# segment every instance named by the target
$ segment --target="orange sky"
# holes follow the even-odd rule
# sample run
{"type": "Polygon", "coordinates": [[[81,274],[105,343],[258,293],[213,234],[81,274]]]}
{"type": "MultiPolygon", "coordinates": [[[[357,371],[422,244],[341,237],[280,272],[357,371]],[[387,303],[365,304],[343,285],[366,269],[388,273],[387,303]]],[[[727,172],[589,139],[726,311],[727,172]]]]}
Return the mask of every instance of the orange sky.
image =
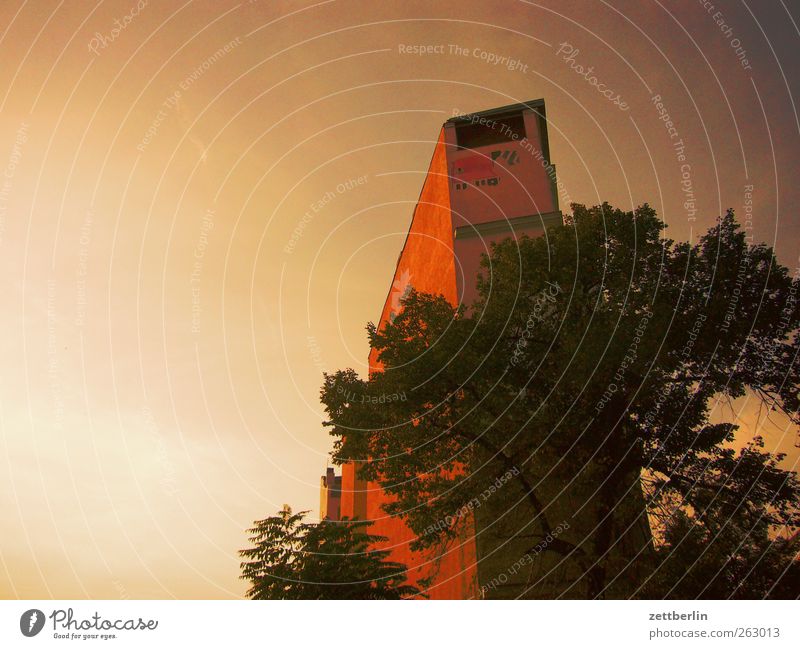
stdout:
{"type": "MultiPolygon", "coordinates": [[[[0,4],[0,273],[5,298],[0,337],[5,369],[0,379],[0,597],[239,597],[237,549],[245,546],[244,527],[288,503],[318,512],[318,483],[330,449],[317,396],[323,370],[367,366],[365,323],[379,315],[440,125],[452,115],[542,97],[547,101],[552,159],[572,201],[592,204],[603,199],[627,208],[648,200],[664,216],[673,238],[696,238],[726,207],[744,208],[746,186],[753,185],[752,238],[776,246],[782,264],[798,269],[799,127],[792,95],[798,85],[797,20],[776,3],[701,2],[341,1],[114,1],[99,3],[9,0],[0,4]],[[696,206],[685,207],[677,140],[682,140],[696,206]],[[592,70],[620,101],[607,100],[575,67],[592,70]],[[659,94],[678,134],[672,138],[651,99],[659,94]],[[413,45],[434,46],[420,55],[409,51],[413,45]]],[[[796,431],[766,426],[770,447],[785,450],[797,462],[796,431]]]]}

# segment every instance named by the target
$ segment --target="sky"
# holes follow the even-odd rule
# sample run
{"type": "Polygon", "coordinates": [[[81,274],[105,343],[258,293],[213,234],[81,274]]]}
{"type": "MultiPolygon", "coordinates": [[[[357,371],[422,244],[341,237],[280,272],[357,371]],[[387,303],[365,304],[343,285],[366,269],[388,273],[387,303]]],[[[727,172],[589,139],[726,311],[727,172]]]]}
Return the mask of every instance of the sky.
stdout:
{"type": "MultiPolygon", "coordinates": [[[[546,100],[552,161],[571,201],[588,204],[606,201],[627,209],[649,201],[667,223],[671,238],[695,241],[728,207],[747,217],[748,235],[775,248],[780,262],[798,272],[800,123],[797,113],[799,10],[780,1],[458,1],[116,0],[89,2],[6,0],[0,4],[0,272],[4,306],[0,320],[0,347],[5,368],[0,380],[0,598],[236,598],[244,595],[237,551],[247,545],[245,528],[287,504],[318,516],[320,480],[332,450],[318,398],[323,372],[350,366],[366,374],[368,351],[365,324],[379,317],[441,123],[452,116],[538,98],[546,100]]],[[[765,434],[768,449],[787,452],[786,467],[798,465],[797,430],[758,418],[755,404],[743,398],[733,406],[746,431],[765,434]]]]}

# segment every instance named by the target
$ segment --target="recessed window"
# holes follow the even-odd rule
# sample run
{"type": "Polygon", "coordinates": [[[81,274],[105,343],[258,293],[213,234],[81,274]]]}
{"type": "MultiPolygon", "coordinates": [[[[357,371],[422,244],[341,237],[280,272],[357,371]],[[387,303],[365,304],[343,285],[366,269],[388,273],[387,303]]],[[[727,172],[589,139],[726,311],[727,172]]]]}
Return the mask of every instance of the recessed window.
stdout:
{"type": "Polygon", "coordinates": [[[519,140],[526,136],[523,113],[517,113],[512,115],[500,116],[493,118],[485,118],[482,123],[466,123],[456,126],[456,141],[459,148],[475,148],[519,140]]]}

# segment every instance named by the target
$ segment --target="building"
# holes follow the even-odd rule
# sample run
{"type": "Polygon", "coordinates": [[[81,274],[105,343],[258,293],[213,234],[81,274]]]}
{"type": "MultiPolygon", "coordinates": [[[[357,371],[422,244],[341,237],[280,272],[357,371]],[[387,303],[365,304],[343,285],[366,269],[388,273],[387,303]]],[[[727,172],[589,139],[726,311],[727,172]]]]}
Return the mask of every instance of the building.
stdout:
{"type": "MultiPolygon", "coordinates": [[[[441,128],[410,226],[380,318],[379,327],[396,317],[402,299],[412,287],[422,292],[442,295],[453,304],[470,304],[476,296],[475,280],[482,254],[488,252],[490,243],[510,237],[541,236],[547,227],[562,223],[554,167],[551,163],[544,100],[536,100],[451,118],[441,128]]],[[[459,541],[441,553],[410,551],[409,544],[415,536],[400,518],[386,516],[381,507],[390,500],[377,484],[358,479],[354,463],[343,465],[341,504],[341,516],[373,521],[371,533],[389,538],[384,547],[391,550],[391,559],[407,564],[411,582],[431,584],[425,594],[432,599],[457,599],[481,597],[477,583],[484,584],[525,553],[527,548],[491,534],[491,524],[466,515],[462,522],[459,541]]],[[[563,583],[580,583],[582,573],[573,565],[547,565],[540,560],[536,570],[556,576],[544,580],[534,597],[564,596],[563,583]]],[[[537,515],[522,505],[511,514],[522,528],[537,515]]],[[[565,516],[572,505],[567,499],[554,494],[552,507],[565,516]]],[[[370,357],[370,372],[381,371],[374,349],[370,357]]],[[[478,518],[496,516],[489,507],[480,507],[478,518]]],[[[581,597],[580,587],[565,596],[581,597]]],[[[574,534],[592,534],[582,529],[575,529],[574,534]]],[[[501,588],[491,594],[502,597],[501,588]]],[[[511,499],[510,487],[503,492],[511,499]]]]}
{"type": "Polygon", "coordinates": [[[342,476],[336,476],[334,468],[327,468],[326,474],[320,477],[320,520],[327,520],[336,521],[341,520],[341,511],[340,507],[341,503],[342,476]]]}
{"type": "MultiPolygon", "coordinates": [[[[538,236],[548,225],[560,223],[554,171],[550,161],[544,100],[538,100],[451,118],[442,126],[409,230],[380,319],[381,324],[394,316],[399,308],[401,299],[412,286],[421,291],[442,294],[454,304],[470,301],[475,294],[474,279],[480,260],[490,241],[523,234],[538,236]]],[[[464,524],[463,541],[457,551],[438,558],[411,552],[407,545],[414,535],[401,520],[387,516],[380,508],[388,499],[377,484],[367,484],[356,477],[354,463],[343,466],[341,511],[343,516],[375,521],[371,533],[388,537],[393,559],[408,564],[413,581],[435,577],[429,596],[433,598],[468,598],[477,596],[477,562],[473,523],[469,519],[464,524]]],[[[370,359],[370,369],[379,370],[373,354],[370,359]]]]}

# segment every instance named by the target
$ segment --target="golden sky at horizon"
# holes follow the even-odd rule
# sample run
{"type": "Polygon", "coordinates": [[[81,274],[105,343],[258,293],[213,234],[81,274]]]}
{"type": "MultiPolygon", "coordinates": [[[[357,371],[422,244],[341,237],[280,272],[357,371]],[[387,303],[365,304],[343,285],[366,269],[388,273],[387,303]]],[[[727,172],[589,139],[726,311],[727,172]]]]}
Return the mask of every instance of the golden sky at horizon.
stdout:
{"type": "MultiPolygon", "coordinates": [[[[798,117],[792,97],[798,82],[796,26],[781,6],[717,1],[712,13],[699,2],[517,2],[212,1],[82,3],[10,0],[0,5],[0,256],[5,305],[0,338],[6,370],[0,378],[0,598],[210,598],[243,596],[236,551],[246,545],[245,527],[287,504],[317,513],[319,481],[331,446],[317,399],[322,373],[347,366],[367,370],[366,321],[378,319],[441,123],[453,115],[543,97],[547,103],[551,156],[572,200],[590,205],[605,199],[625,209],[649,201],[669,224],[672,239],[696,239],[728,206],[743,211],[746,186],[753,185],[753,238],[775,246],[782,264],[798,269],[798,117]],[[684,143],[697,203],[696,222],[688,221],[675,147],[653,104],[659,94],[684,143]],[[580,63],[627,102],[628,111],[607,100],[573,68],[580,63]],[[410,45],[437,46],[423,56],[405,52],[410,45]],[[746,50],[749,70],[737,58],[732,38],[746,50]]],[[[796,433],[767,425],[768,445],[797,462],[796,433]]]]}

